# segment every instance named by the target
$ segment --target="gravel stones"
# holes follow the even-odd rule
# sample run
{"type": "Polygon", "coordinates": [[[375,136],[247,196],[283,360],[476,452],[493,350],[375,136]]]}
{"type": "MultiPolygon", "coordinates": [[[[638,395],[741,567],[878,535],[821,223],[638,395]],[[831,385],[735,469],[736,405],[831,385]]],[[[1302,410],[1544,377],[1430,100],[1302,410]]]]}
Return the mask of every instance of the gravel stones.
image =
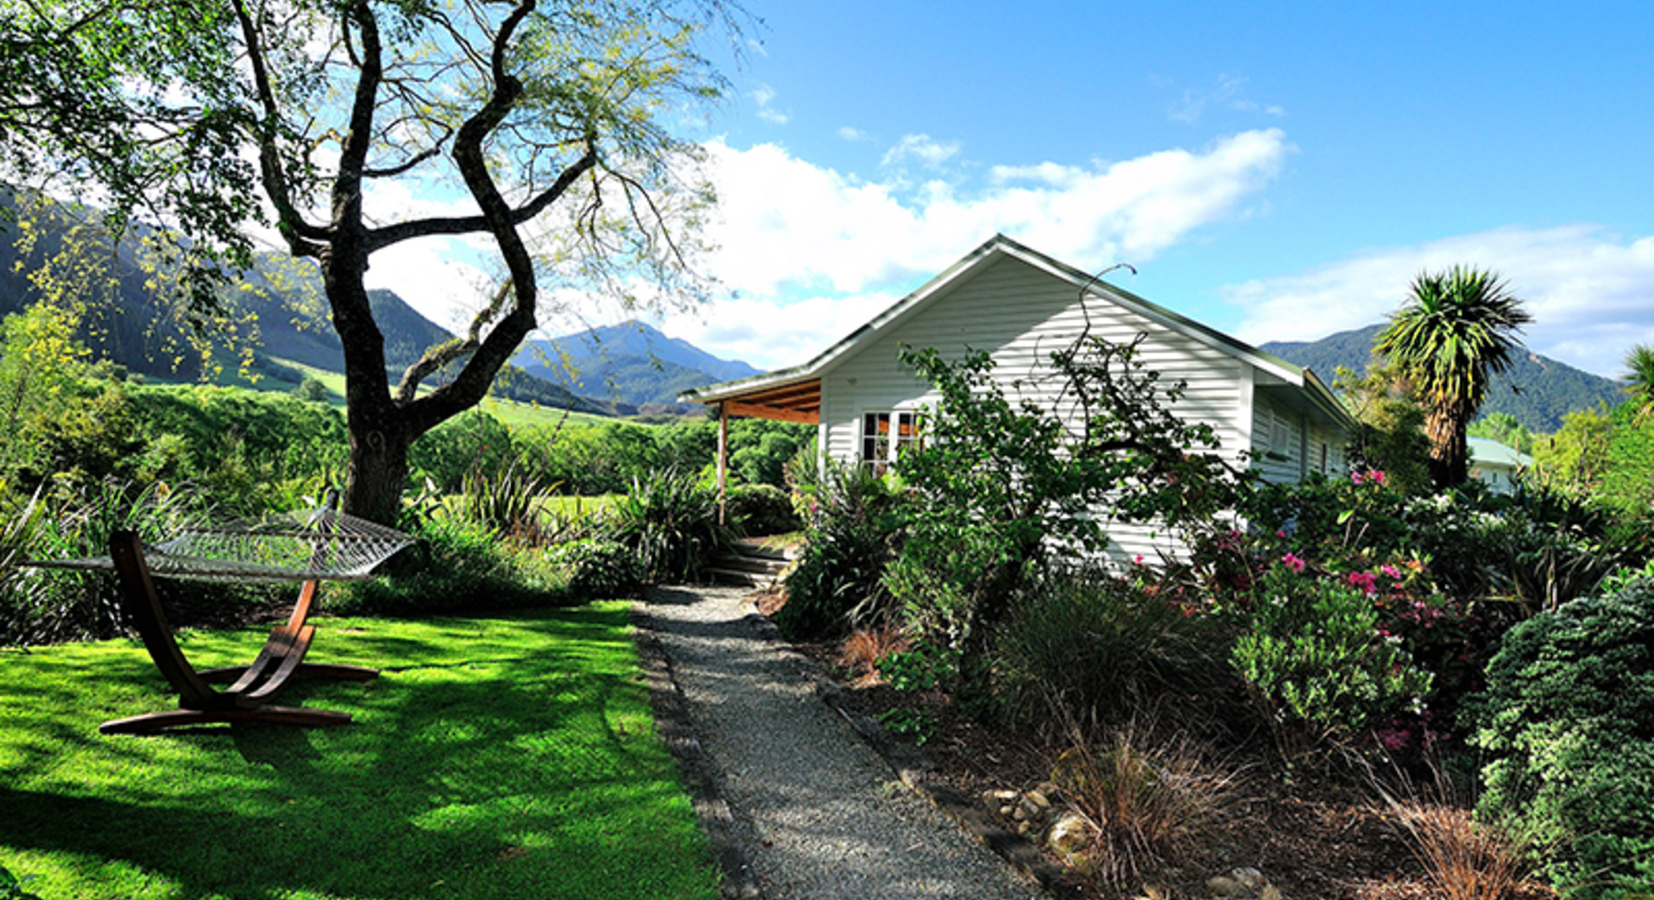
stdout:
{"type": "Polygon", "coordinates": [[[796,664],[757,635],[747,617],[754,613],[738,589],[657,589],[646,610],[652,628],[667,653],[703,748],[718,773],[719,788],[733,815],[737,834],[766,897],[771,900],[855,898],[971,898],[1017,900],[1040,896],[1037,888],[1013,874],[995,855],[973,841],[940,812],[893,781],[892,770],[839,715],[819,700],[796,664]]]}

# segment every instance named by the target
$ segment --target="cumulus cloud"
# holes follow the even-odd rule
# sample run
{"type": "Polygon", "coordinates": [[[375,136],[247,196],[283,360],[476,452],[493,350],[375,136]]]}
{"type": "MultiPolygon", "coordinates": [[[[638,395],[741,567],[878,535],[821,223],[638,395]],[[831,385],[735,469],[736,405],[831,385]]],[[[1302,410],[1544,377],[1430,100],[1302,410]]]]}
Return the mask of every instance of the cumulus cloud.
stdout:
{"type": "Polygon", "coordinates": [[[904,136],[886,152],[882,160],[882,165],[889,166],[899,165],[911,159],[930,169],[939,169],[945,162],[959,153],[962,146],[957,142],[942,143],[934,140],[927,134],[909,134],[904,136]]]}
{"type": "Polygon", "coordinates": [[[837,135],[843,140],[851,142],[863,142],[871,140],[872,136],[868,133],[859,129],[849,126],[841,126],[837,131],[837,135]]]}
{"type": "Polygon", "coordinates": [[[1053,163],[991,169],[985,186],[976,187],[959,180],[933,180],[909,192],[898,184],[863,180],[801,159],[770,143],[739,151],[720,142],[708,143],[709,167],[720,198],[711,234],[719,248],[712,256],[713,271],[731,288],[757,296],[776,296],[789,286],[846,293],[888,286],[891,280],[935,273],[998,231],[1079,266],[1126,260],[1140,264],[1204,226],[1234,215],[1277,174],[1292,149],[1281,130],[1246,131],[1220,140],[1201,151],[1169,150],[1117,162],[1081,166],[1053,163]]]}
{"type": "Polygon", "coordinates": [[[1585,224],[1547,229],[1503,228],[1403,247],[1385,248],[1295,274],[1250,281],[1222,289],[1225,299],[1245,308],[1237,336],[1255,343],[1273,340],[1310,340],[1381,321],[1404,300],[1409,284],[1423,270],[1442,270],[1458,263],[1494,270],[1507,280],[1514,294],[1524,299],[1535,321],[1525,329],[1524,341],[1531,350],[1607,377],[1620,375],[1620,361],[1633,343],[1654,343],[1654,236],[1626,240],[1598,226],[1585,224]]]}
{"type": "Polygon", "coordinates": [[[777,95],[775,90],[767,85],[761,85],[751,94],[757,105],[757,113],[761,120],[775,124],[786,124],[790,119],[790,115],[774,108],[772,104],[777,95]]]}

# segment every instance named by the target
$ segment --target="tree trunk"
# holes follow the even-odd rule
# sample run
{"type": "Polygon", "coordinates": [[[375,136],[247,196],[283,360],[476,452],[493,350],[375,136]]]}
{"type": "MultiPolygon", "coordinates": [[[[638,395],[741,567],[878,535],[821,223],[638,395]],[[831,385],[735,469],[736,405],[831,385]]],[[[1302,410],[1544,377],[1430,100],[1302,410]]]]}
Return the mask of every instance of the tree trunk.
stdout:
{"type": "Polygon", "coordinates": [[[344,504],[344,512],[394,527],[401,510],[401,500],[408,470],[408,450],[413,438],[407,425],[394,413],[375,420],[352,409],[348,423],[350,453],[344,504]]]}

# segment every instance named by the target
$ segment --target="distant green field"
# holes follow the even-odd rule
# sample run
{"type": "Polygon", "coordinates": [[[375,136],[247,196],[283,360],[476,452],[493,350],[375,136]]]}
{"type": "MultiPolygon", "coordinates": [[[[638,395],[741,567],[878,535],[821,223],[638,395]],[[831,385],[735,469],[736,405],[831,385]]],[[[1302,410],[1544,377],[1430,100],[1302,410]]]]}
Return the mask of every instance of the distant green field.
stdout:
{"type": "MultiPolygon", "coordinates": [[[[573,425],[601,424],[615,420],[611,418],[585,413],[567,411],[508,400],[491,398],[483,401],[482,408],[512,429],[522,429],[555,426],[567,416],[566,424],[573,425]]],[[[328,401],[337,408],[344,409],[345,380],[343,374],[305,365],[285,359],[276,359],[280,362],[315,378],[328,388],[328,401]]],[[[269,379],[262,379],[261,384],[269,383],[269,379]]]]}

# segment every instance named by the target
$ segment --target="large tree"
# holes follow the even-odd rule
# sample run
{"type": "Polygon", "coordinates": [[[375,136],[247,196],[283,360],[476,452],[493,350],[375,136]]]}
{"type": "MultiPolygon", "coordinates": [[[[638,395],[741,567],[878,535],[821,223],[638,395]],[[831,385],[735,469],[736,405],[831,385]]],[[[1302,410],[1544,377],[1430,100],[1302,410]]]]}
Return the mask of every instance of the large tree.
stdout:
{"type": "Polygon", "coordinates": [[[698,213],[711,194],[691,171],[697,150],[667,127],[724,87],[696,42],[707,28],[732,32],[736,12],[714,0],[201,0],[0,0],[0,150],[10,157],[4,176],[52,189],[93,187],[80,195],[111,209],[118,224],[134,214],[176,230],[193,303],[210,307],[226,275],[251,262],[250,224],[272,223],[289,253],[317,265],[344,357],[351,450],[346,509],[383,521],[396,516],[411,442],[437,424],[479,402],[506,361],[537,322],[542,287],[608,290],[628,303],[681,303],[700,296],[688,265],[698,213]],[[484,238],[497,254],[496,283],[474,299],[475,316],[465,335],[432,350],[389,385],[383,341],[363,281],[373,254],[418,238],[469,236],[484,238]],[[402,195],[448,188],[466,207],[450,214],[398,216],[374,204],[378,184],[403,181],[402,195]],[[443,367],[458,371],[434,390],[420,391],[424,380],[443,367]]]}
{"type": "Polygon", "coordinates": [[[1492,375],[1508,370],[1521,326],[1531,321],[1521,302],[1494,273],[1456,265],[1446,272],[1420,274],[1412,283],[1407,298],[1375,339],[1374,351],[1388,360],[1411,384],[1425,408],[1425,432],[1431,443],[1431,475],[1438,488],[1456,487],[1468,480],[1467,426],[1485,400],[1492,375]]]}

